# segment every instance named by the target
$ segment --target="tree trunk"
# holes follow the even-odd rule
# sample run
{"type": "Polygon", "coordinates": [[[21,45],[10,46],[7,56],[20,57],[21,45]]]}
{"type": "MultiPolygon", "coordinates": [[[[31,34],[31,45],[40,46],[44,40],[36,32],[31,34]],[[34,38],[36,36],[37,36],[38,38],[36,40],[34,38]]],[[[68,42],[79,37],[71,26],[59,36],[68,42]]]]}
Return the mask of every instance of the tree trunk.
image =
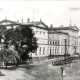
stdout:
{"type": "Polygon", "coordinates": [[[5,66],[6,64],[6,68],[7,70],[8,63],[7,61],[6,63],[5,66]]]}
{"type": "Polygon", "coordinates": [[[16,65],[18,68],[19,63],[17,59],[16,65]]]}

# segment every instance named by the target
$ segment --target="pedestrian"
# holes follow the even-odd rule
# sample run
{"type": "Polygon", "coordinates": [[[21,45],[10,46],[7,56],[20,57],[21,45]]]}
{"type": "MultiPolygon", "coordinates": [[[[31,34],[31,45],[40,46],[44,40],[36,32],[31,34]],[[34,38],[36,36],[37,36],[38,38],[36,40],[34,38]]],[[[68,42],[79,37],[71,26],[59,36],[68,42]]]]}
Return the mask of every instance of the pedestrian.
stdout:
{"type": "Polygon", "coordinates": [[[61,76],[65,76],[66,75],[65,72],[65,67],[61,67],[61,76]]]}

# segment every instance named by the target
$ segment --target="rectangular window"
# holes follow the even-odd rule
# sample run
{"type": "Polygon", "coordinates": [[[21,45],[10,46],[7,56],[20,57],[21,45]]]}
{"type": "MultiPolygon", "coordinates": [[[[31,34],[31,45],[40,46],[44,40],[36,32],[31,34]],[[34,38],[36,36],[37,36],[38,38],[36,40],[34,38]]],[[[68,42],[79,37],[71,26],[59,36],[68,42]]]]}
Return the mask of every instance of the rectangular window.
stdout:
{"type": "Polygon", "coordinates": [[[35,50],[35,54],[37,55],[37,50],[35,50]]]}
{"type": "Polygon", "coordinates": [[[48,43],[49,45],[49,40],[48,43]]]}
{"type": "Polygon", "coordinates": [[[53,44],[54,46],[54,42],[53,40],[53,44]]]}
{"type": "Polygon", "coordinates": [[[59,46],[59,42],[58,40],[58,44],[59,46]]]}
{"type": "Polygon", "coordinates": [[[56,48],[55,50],[55,55],[56,53],[56,48]]]}
{"type": "Polygon", "coordinates": [[[39,53],[41,56],[41,46],[40,49],[39,53]]]}
{"type": "Polygon", "coordinates": [[[51,40],[50,43],[51,44],[52,44],[51,40]]]}
{"type": "Polygon", "coordinates": [[[43,47],[43,55],[45,55],[45,47],[43,47]]]}
{"type": "Polygon", "coordinates": [[[54,47],[53,49],[53,55],[54,53],[54,47]]]}
{"type": "Polygon", "coordinates": [[[55,42],[55,45],[57,45],[57,42],[55,42]]]}
{"type": "Polygon", "coordinates": [[[45,35],[45,32],[42,33],[45,35]]]}
{"type": "Polygon", "coordinates": [[[63,55],[63,48],[61,48],[61,52],[63,55]]]}

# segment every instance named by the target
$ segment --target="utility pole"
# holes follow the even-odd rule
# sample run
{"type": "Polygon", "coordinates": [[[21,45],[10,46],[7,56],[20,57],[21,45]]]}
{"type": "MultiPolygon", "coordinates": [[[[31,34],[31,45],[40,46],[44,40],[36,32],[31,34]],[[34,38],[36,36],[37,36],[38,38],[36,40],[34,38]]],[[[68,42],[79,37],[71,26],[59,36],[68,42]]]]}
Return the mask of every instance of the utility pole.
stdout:
{"type": "Polygon", "coordinates": [[[65,75],[66,75],[65,72],[66,60],[66,56],[67,52],[66,54],[67,50],[66,43],[67,43],[67,39],[64,39],[65,49],[65,55],[64,53],[65,61],[65,66],[63,66],[59,69],[61,69],[61,74],[62,80],[63,80],[65,75]]]}
{"type": "Polygon", "coordinates": [[[70,12],[70,27],[72,23],[72,17],[71,19],[72,13],[72,11],[76,11],[80,10],[78,7],[73,7],[71,8],[72,7],[69,8],[70,12]]]}
{"type": "Polygon", "coordinates": [[[66,45],[67,39],[64,39],[65,45],[65,66],[66,64],[66,60],[67,54],[66,51],[67,53],[67,49],[66,45]]]}
{"type": "Polygon", "coordinates": [[[33,15],[33,23],[35,19],[34,20],[35,16],[35,0],[33,0],[33,13],[32,11],[33,15]]]}
{"type": "Polygon", "coordinates": [[[77,46],[74,46],[74,54],[76,54],[76,50],[77,46]]]}
{"type": "Polygon", "coordinates": [[[71,17],[71,7],[70,9],[70,27],[72,22],[71,17]]]}

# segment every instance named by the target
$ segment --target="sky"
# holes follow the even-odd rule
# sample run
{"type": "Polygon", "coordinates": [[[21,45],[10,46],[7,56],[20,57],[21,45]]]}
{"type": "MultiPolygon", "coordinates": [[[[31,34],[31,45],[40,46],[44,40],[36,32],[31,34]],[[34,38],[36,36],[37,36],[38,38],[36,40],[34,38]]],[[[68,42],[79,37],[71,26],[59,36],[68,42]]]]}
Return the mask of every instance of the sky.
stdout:
{"type": "Polygon", "coordinates": [[[46,24],[49,26],[52,24],[53,24],[53,27],[59,27],[61,25],[65,26],[69,26],[70,25],[70,21],[71,21],[71,25],[76,25],[80,30],[80,1],[78,0],[0,0],[0,20],[2,20],[6,18],[10,20],[14,20],[15,21],[19,20],[21,23],[22,18],[24,22],[27,22],[27,18],[29,18],[31,22],[32,21],[39,21],[40,19],[46,24]],[[77,8],[75,9],[73,11],[73,8],[77,8]],[[69,9],[72,8],[72,10],[69,9]]]}

